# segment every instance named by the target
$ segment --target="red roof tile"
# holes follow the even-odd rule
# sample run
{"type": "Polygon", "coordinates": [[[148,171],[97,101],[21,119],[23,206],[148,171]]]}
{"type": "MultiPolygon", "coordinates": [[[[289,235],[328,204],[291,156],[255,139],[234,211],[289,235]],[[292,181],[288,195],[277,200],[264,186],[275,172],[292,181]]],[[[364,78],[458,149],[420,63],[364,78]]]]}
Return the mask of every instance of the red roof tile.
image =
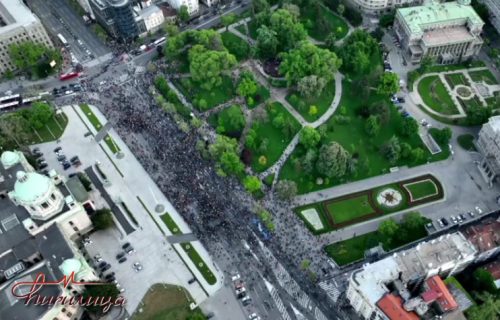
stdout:
{"type": "Polygon", "coordinates": [[[434,291],[441,294],[441,296],[437,298],[437,302],[441,307],[442,311],[448,311],[456,309],[458,305],[446,286],[439,276],[436,275],[426,280],[426,282],[429,288],[434,291]]]}
{"type": "Polygon", "coordinates": [[[406,311],[403,307],[403,300],[399,297],[392,294],[387,294],[377,302],[378,306],[390,320],[418,320],[419,318],[414,312],[410,312],[406,311]]]}
{"type": "Polygon", "coordinates": [[[429,304],[437,299],[443,295],[433,290],[429,290],[429,291],[424,292],[421,296],[424,301],[425,302],[429,304]]]}

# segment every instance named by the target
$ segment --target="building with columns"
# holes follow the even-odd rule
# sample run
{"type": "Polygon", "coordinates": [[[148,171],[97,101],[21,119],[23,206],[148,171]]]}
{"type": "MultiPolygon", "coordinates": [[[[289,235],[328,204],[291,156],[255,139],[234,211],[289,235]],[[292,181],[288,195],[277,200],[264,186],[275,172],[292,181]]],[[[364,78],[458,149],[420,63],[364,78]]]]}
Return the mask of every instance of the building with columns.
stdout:
{"type": "Polygon", "coordinates": [[[459,0],[455,2],[440,3],[436,1],[430,1],[421,6],[401,8],[396,11],[394,30],[398,39],[401,43],[404,57],[412,64],[418,64],[425,56],[431,56],[438,64],[449,64],[456,63],[477,55],[481,48],[483,41],[480,35],[484,25],[483,21],[470,5],[470,0],[459,0]]]}
{"type": "MultiPolygon", "coordinates": [[[[38,306],[24,304],[24,300],[13,295],[14,285],[19,282],[31,282],[42,272],[46,281],[57,281],[74,273],[76,281],[98,281],[99,277],[95,271],[87,262],[79,251],[75,242],[92,229],[92,223],[82,204],[78,202],[64,179],[53,170],[48,176],[38,174],[28,162],[21,151],[4,151],[0,157],[0,319],[19,319],[68,320],[79,319],[83,311],[79,306],[53,305],[38,306]]],[[[44,286],[38,293],[44,296],[71,296],[81,294],[83,286],[68,287],[58,286],[44,286]]],[[[20,294],[29,288],[18,288],[16,294],[20,294]]]]}
{"type": "Polygon", "coordinates": [[[500,116],[492,116],[487,123],[483,124],[482,128],[479,133],[475,145],[477,149],[482,155],[483,158],[478,166],[482,175],[489,184],[495,182],[500,174],[500,116]]]}
{"type": "Polygon", "coordinates": [[[422,4],[425,0],[349,0],[350,4],[357,9],[367,14],[375,14],[379,15],[392,10],[392,9],[404,6],[411,5],[418,5],[422,4]]]}

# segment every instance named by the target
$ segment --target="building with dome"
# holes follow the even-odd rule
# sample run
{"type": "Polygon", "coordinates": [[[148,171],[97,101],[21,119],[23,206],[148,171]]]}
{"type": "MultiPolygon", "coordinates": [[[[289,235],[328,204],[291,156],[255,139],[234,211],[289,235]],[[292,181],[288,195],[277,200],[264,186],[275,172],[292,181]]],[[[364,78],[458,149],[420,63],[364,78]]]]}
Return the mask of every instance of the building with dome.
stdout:
{"type": "MultiPolygon", "coordinates": [[[[83,311],[78,307],[60,306],[27,306],[10,292],[16,282],[34,280],[41,271],[49,282],[58,280],[73,273],[77,281],[98,281],[97,274],[81,255],[74,241],[92,229],[92,223],[82,205],[74,197],[63,178],[56,173],[50,177],[37,173],[28,162],[21,151],[5,151],[0,156],[0,319],[78,319],[83,311]]],[[[83,288],[76,287],[44,286],[41,294],[49,296],[78,294],[83,288]]]]}
{"type": "Polygon", "coordinates": [[[411,64],[419,64],[423,58],[427,56],[432,57],[438,64],[450,64],[457,63],[477,55],[482,47],[483,41],[481,37],[484,22],[470,5],[470,0],[460,0],[453,2],[439,3],[439,1],[428,1],[424,5],[397,9],[393,28],[402,47],[402,53],[411,64]]]}

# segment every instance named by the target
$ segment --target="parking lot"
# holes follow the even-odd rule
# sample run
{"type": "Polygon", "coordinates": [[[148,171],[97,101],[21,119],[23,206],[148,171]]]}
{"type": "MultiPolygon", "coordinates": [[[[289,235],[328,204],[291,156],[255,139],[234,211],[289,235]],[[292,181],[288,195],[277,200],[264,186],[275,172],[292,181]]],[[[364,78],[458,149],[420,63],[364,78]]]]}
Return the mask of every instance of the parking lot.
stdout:
{"type": "Polygon", "coordinates": [[[46,29],[51,35],[56,46],[62,46],[56,34],[60,34],[65,38],[68,43],[70,51],[79,63],[84,63],[93,59],[109,53],[109,50],[85,24],[82,17],[78,16],[66,0],[53,0],[49,1],[39,0],[27,0],[28,5],[41,20],[46,29]]]}

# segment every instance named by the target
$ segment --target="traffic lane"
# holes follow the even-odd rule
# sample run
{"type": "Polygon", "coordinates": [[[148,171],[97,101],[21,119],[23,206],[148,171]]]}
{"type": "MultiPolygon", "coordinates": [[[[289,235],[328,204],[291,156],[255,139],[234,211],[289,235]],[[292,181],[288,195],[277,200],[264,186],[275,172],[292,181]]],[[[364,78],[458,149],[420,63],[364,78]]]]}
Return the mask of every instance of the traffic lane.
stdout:
{"type": "Polygon", "coordinates": [[[68,2],[63,0],[53,0],[51,3],[52,8],[59,13],[63,20],[71,29],[74,34],[85,43],[87,48],[96,56],[100,56],[105,54],[110,51],[105,46],[89,28],[85,24],[82,17],[78,15],[72,7],[70,7],[68,2]]]}
{"type": "MultiPolygon", "coordinates": [[[[249,7],[249,3],[242,3],[232,8],[231,8],[223,13],[224,14],[218,15],[217,14],[212,18],[207,19],[209,20],[203,20],[199,23],[191,28],[192,29],[204,29],[212,27],[218,24],[220,21],[221,16],[226,15],[230,13],[234,13],[238,14],[242,12],[249,7]]],[[[191,29],[189,25],[187,29],[191,29]]],[[[204,17],[201,17],[197,19],[200,19],[204,17]]]]}

